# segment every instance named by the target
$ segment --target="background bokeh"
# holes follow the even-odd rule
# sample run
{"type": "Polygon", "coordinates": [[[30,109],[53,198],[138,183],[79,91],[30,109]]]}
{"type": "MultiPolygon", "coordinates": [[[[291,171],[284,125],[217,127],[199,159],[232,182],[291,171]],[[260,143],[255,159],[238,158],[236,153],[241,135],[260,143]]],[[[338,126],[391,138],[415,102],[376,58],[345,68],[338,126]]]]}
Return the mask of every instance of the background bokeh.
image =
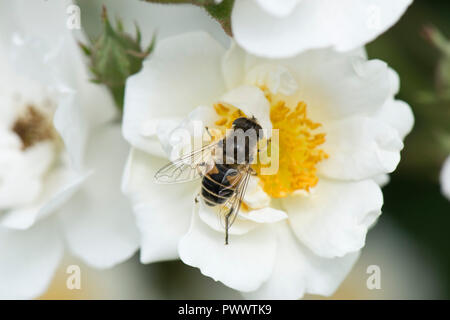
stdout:
{"type": "MultiPolygon", "coordinates": [[[[383,190],[385,199],[384,212],[379,221],[369,233],[366,246],[359,261],[349,276],[332,298],[341,299],[450,299],[450,202],[441,195],[439,183],[439,171],[448,152],[440,145],[438,135],[441,130],[450,130],[450,102],[433,98],[436,88],[436,72],[441,53],[425,40],[422,34],[423,25],[432,24],[450,38],[450,1],[416,0],[403,17],[394,27],[369,45],[367,49],[369,57],[383,59],[400,74],[401,89],[398,97],[412,106],[416,121],[413,131],[406,139],[401,163],[395,173],[391,175],[391,181],[383,190]],[[378,265],[381,270],[381,290],[368,290],[366,284],[368,276],[366,270],[369,265],[378,265]]],[[[144,299],[217,299],[240,298],[238,293],[201,275],[198,270],[174,261],[149,265],[140,265],[137,254],[133,259],[111,270],[101,271],[91,269],[72,257],[66,258],[48,291],[42,298],[72,299],[103,298],[144,299]],[[80,264],[82,272],[82,289],[70,291],[66,288],[66,267],[71,264],[80,264]]],[[[83,26],[88,30],[89,36],[94,37],[100,30],[100,1],[93,2],[81,0],[83,26]]],[[[226,42],[226,38],[220,34],[220,29],[212,20],[203,26],[209,28],[226,42]]],[[[144,39],[150,39],[153,31],[145,28],[145,22],[139,21],[144,39]]],[[[169,30],[158,30],[159,34],[165,35],[177,32],[175,27],[169,30]]],[[[163,21],[164,17],[155,15],[148,18],[163,21]]],[[[192,29],[199,28],[198,21],[192,21],[192,29]]],[[[125,1],[122,1],[122,10],[126,10],[125,1]]],[[[321,297],[307,296],[313,299],[321,297]]],[[[180,10],[186,9],[183,5],[180,10]]]]}
{"type": "MultiPolygon", "coordinates": [[[[368,46],[369,57],[379,58],[387,62],[399,73],[401,80],[401,88],[399,98],[408,102],[411,106],[415,115],[415,127],[406,140],[401,162],[388,185],[383,190],[385,199],[383,220],[392,221],[410,240],[407,246],[421,251],[423,258],[434,268],[421,270],[420,277],[435,271],[435,277],[440,290],[440,298],[450,298],[450,202],[441,195],[438,177],[443,162],[448,153],[440,143],[437,130],[450,130],[450,101],[434,101],[424,98],[436,90],[436,74],[439,60],[441,56],[440,52],[429,44],[422,35],[424,25],[433,25],[450,38],[450,1],[415,1],[401,20],[392,29],[368,46]]],[[[409,268],[409,261],[399,261],[405,269],[409,268]]],[[[420,281],[416,280],[418,282],[414,290],[421,291],[420,281]]],[[[401,260],[403,255],[401,249],[396,259],[401,260]]]]}

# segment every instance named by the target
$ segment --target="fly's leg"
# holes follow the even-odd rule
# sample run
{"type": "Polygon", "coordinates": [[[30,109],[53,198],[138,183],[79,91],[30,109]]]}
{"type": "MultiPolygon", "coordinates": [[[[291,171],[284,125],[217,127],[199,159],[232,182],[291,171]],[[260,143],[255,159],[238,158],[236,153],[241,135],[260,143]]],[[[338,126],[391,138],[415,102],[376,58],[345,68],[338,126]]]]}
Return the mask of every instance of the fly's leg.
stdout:
{"type": "MultiPolygon", "coordinates": [[[[225,245],[228,245],[228,240],[229,236],[228,232],[229,226],[229,220],[231,215],[233,211],[233,208],[231,208],[227,214],[225,216],[225,245]]],[[[197,207],[199,205],[200,199],[200,193],[196,195],[196,196],[194,199],[194,205],[197,207]]]]}
{"type": "Polygon", "coordinates": [[[207,126],[205,126],[205,129],[210,138],[212,139],[213,137],[209,130],[209,127],[207,126]]]}
{"type": "Polygon", "coordinates": [[[231,208],[229,212],[225,215],[225,245],[228,245],[228,241],[229,235],[228,231],[229,227],[229,219],[233,211],[233,208],[231,208]]]}
{"type": "Polygon", "coordinates": [[[201,196],[199,192],[195,197],[194,200],[194,212],[198,212],[200,200],[200,196],[201,196]]]}

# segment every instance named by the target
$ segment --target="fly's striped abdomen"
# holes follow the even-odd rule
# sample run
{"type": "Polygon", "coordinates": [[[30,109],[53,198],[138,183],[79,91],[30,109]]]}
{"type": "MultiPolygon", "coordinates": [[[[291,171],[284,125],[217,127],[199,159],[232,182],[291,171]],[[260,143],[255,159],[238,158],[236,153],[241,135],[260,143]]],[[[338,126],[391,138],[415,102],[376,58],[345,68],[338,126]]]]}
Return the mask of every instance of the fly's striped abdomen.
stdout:
{"type": "Polygon", "coordinates": [[[237,176],[237,170],[233,168],[229,165],[223,164],[215,164],[215,167],[207,174],[203,177],[202,182],[202,190],[201,194],[207,205],[213,206],[217,205],[222,204],[233,194],[234,190],[234,186],[230,182],[230,177],[237,176]]]}

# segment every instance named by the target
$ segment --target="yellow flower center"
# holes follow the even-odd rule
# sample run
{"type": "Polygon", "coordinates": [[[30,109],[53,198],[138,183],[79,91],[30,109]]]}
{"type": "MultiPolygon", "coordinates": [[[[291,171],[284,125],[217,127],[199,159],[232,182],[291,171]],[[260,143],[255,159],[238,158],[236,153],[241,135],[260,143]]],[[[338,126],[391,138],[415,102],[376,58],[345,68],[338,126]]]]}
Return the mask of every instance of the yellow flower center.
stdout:
{"type": "MultiPolygon", "coordinates": [[[[266,97],[270,103],[271,107],[270,116],[273,128],[279,130],[279,168],[277,173],[272,175],[261,175],[261,169],[270,165],[263,165],[259,162],[253,167],[259,176],[263,188],[265,192],[274,198],[280,198],[285,197],[298,190],[303,190],[308,191],[317,184],[318,180],[317,173],[317,164],[328,156],[319,146],[325,142],[325,134],[316,132],[322,124],[314,122],[307,117],[307,105],[303,102],[298,102],[295,108],[290,108],[284,101],[276,99],[265,89],[266,97]]],[[[269,141],[269,151],[271,142],[269,141]]]]}
{"type": "MultiPolygon", "coordinates": [[[[302,101],[298,102],[296,106],[292,107],[286,105],[285,101],[278,99],[267,90],[268,89],[262,88],[271,106],[270,113],[270,117],[273,128],[279,130],[279,143],[278,147],[279,155],[279,166],[278,170],[275,174],[267,175],[261,174],[261,169],[269,167],[272,164],[263,164],[259,161],[253,165],[253,168],[259,176],[262,188],[267,194],[273,198],[283,198],[296,191],[301,190],[308,191],[318,183],[317,170],[317,163],[329,157],[323,150],[319,148],[325,141],[325,134],[316,131],[321,127],[321,124],[314,122],[307,117],[307,105],[302,101]]],[[[224,133],[225,129],[231,128],[232,123],[236,118],[244,116],[243,112],[233,106],[219,103],[214,105],[214,109],[221,118],[215,123],[224,133]]],[[[268,140],[268,158],[272,156],[270,153],[272,140],[268,140]]]]}

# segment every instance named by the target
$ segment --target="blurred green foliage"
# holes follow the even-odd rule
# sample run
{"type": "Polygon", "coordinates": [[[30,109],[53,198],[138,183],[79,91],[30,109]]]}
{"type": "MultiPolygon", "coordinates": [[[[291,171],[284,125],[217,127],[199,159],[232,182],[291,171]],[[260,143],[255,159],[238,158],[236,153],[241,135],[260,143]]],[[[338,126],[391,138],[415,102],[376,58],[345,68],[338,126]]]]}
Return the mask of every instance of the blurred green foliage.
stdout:
{"type": "Polygon", "coordinates": [[[407,231],[415,241],[414,245],[426,248],[437,264],[442,273],[442,281],[447,293],[446,298],[450,298],[450,202],[441,195],[438,178],[441,167],[445,158],[449,153],[440,141],[439,136],[442,131],[450,131],[449,115],[450,111],[450,102],[442,98],[429,101],[423,99],[424,93],[438,93],[437,69],[443,54],[423,36],[424,25],[433,25],[448,38],[450,37],[450,1],[416,0],[399,22],[391,29],[368,46],[369,57],[383,59],[400,74],[401,88],[398,98],[408,102],[411,106],[415,115],[415,125],[413,131],[406,139],[401,162],[397,170],[392,176],[391,183],[384,188],[385,205],[384,209],[396,223],[407,231]]]}

